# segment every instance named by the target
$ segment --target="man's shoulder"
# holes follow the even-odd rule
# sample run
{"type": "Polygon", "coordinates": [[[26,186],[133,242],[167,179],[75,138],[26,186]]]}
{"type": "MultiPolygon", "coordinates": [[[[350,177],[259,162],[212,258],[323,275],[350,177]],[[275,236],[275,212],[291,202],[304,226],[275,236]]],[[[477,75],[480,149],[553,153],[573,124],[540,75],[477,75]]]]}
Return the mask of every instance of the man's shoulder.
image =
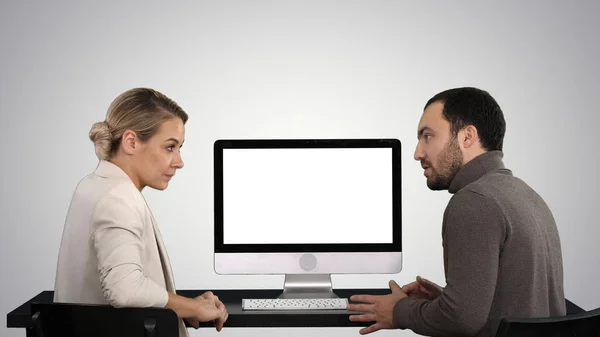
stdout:
{"type": "Polygon", "coordinates": [[[470,183],[455,193],[451,198],[447,207],[448,211],[456,210],[477,212],[480,207],[497,207],[499,199],[509,194],[511,189],[518,185],[527,186],[522,180],[512,175],[509,170],[504,171],[493,171],[470,183]]]}
{"type": "Polygon", "coordinates": [[[501,171],[495,171],[487,174],[475,181],[467,185],[453,195],[448,204],[448,211],[460,209],[462,213],[467,212],[470,208],[473,212],[477,212],[477,208],[494,208],[499,209],[502,213],[507,208],[520,207],[517,205],[532,201],[539,202],[543,202],[542,197],[528,184],[523,179],[501,171]]]}
{"type": "Polygon", "coordinates": [[[513,175],[511,171],[506,169],[496,170],[484,175],[480,178],[467,185],[455,194],[463,193],[464,194],[473,193],[493,198],[503,195],[509,195],[517,190],[533,192],[533,189],[522,179],[513,175]]]}
{"type": "Polygon", "coordinates": [[[483,204],[486,204],[492,201],[489,194],[483,189],[477,186],[475,186],[471,183],[460,190],[453,195],[450,199],[447,206],[447,211],[460,210],[464,212],[471,209],[476,212],[476,208],[483,204]]]}
{"type": "Polygon", "coordinates": [[[491,195],[474,186],[470,186],[462,189],[453,195],[449,201],[444,213],[443,222],[443,233],[444,237],[455,235],[459,235],[465,231],[471,231],[476,228],[481,233],[490,233],[490,228],[497,228],[503,230],[506,223],[503,209],[497,199],[491,195]]]}

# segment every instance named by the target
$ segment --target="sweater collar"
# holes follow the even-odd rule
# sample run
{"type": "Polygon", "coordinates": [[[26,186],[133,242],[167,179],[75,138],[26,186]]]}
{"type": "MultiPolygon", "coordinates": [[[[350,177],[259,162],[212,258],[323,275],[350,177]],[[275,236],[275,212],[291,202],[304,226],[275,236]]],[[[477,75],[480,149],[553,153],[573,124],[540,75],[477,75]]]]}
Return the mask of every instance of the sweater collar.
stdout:
{"type": "Polygon", "coordinates": [[[449,193],[454,194],[467,185],[477,180],[486,174],[492,171],[505,168],[504,164],[502,160],[503,156],[503,152],[498,150],[492,150],[484,153],[476,157],[464,165],[455,176],[451,182],[448,189],[449,193]]]}

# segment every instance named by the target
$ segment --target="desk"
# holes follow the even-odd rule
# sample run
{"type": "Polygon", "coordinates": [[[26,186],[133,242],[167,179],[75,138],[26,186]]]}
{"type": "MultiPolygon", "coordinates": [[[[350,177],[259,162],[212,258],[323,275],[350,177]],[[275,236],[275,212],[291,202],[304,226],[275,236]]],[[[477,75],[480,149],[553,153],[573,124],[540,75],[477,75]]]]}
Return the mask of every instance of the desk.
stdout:
{"type": "MultiPolygon", "coordinates": [[[[275,298],[281,294],[283,290],[267,289],[225,290],[211,290],[226,305],[229,315],[224,327],[337,327],[366,326],[366,323],[354,322],[349,321],[349,313],[345,310],[334,310],[276,311],[242,311],[241,306],[241,298],[275,298]]],[[[32,322],[30,306],[32,302],[53,303],[53,291],[43,291],[7,314],[7,328],[32,328],[32,322]]],[[[347,298],[355,294],[368,294],[381,295],[390,293],[390,289],[334,289],[334,293],[341,297],[347,298]]],[[[200,295],[207,290],[177,290],[178,295],[192,298],[200,295]]],[[[212,322],[201,323],[201,327],[215,328],[212,322]]]]}
{"type": "MultiPolygon", "coordinates": [[[[241,298],[274,298],[281,294],[282,290],[268,289],[224,290],[210,290],[221,299],[228,309],[229,317],[224,327],[350,327],[354,326],[359,327],[368,325],[367,323],[353,322],[349,321],[349,313],[345,310],[329,310],[285,311],[242,311],[241,306],[241,298]]],[[[43,291],[7,314],[7,328],[26,328],[28,337],[34,335],[29,333],[32,326],[30,304],[34,302],[49,303],[53,302],[53,291],[43,291]]],[[[347,298],[355,294],[367,294],[382,295],[391,293],[389,289],[333,289],[338,296],[347,298]]],[[[180,290],[176,292],[183,296],[192,298],[200,295],[207,290],[180,290]]],[[[585,311],[566,299],[567,314],[571,314],[585,311]]],[[[200,326],[214,328],[213,323],[204,323],[200,326]]]]}

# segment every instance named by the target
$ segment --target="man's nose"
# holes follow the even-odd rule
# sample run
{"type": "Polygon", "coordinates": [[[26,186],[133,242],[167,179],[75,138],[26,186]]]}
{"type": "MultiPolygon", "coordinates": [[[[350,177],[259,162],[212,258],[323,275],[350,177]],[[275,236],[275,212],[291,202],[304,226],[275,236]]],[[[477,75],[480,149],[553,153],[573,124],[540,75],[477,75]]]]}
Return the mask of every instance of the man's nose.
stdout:
{"type": "Polygon", "coordinates": [[[414,155],[414,159],[417,161],[421,161],[424,159],[425,155],[425,153],[422,148],[420,144],[418,144],[415,150],[414,155]]]}

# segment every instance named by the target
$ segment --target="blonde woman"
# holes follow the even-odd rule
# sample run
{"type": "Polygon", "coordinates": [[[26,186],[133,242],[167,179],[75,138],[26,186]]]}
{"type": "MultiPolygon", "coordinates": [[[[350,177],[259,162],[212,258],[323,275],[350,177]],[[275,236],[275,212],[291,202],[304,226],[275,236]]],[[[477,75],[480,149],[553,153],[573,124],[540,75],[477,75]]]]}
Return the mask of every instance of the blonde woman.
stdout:
{"type": "Polygon", "coordinates": [[[219,332],[228,315],[223,303],[210,292],[193,299],[177,295],[169,259],[157,224],[141,192],[146,187],[162,190],[166,189],[177,170],[183,167],[180,149],[184,141],[187,114],[172,100],[158,91],[146,88],[137,88],[122,93],[113,101],[108,110],[105,121],[96,123],[92,126],[89,136],[95,145],[95,151],[100,161],[95,171],[82,179],[76,187],[66,219],[58,259],[54,298],[54,302],[101,304],[109,304],[115,307],[166,307],[174,310],[180,319],[180,336],[188,336],[183,318],[197,329],[199,322],[214,321],[219,332]]]}

